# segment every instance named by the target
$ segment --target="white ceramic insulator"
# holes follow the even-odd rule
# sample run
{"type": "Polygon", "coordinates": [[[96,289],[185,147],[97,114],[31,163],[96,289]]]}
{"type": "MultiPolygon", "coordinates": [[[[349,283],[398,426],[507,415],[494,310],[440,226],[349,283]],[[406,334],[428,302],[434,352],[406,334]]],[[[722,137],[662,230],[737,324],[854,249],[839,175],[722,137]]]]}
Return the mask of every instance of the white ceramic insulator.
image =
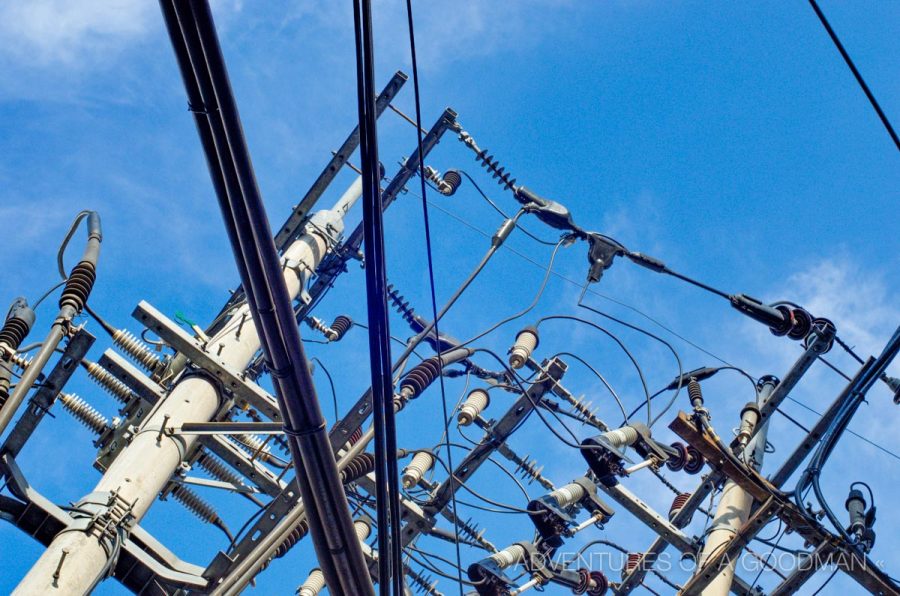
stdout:
{"type": "Polygon", "coordinates": [[[149,347],[127,330],[119,329],[113,335],[113,342],[134,360],[150,372],[154,372],[161,362],[160,358],[152,352],[149,347]]]}
{"type": "Polygon", "coordinates": [[[580,500],[584,497],[585,493],[584,487],[577,483],[570,483],[550,493],[550,495],[557,503],[560,507],[566,507],[580,500]]]}
{"type": "Polygon", "coordinates": [[[105,430],[108,425],[107,419],[88,403],[76,395],[67,393],[60,393],[59,398],[64,408],[75,418],[95,433],[99,435],[105,430]]]}
{"type": "Polygon", "coordinates": [[[107,369],[95,362],[92,362],[87,365],[87,372],[92,379],[105,390],[116,399],[123,403],[127,403],[133,395],[133,393],[130,388],[110,373],[107,369]]]}
{"type": "Polygon", "coordinates": [[[366,540],[371,534],[371,525],[367,521],[363,520],[354,520],[354,529],[359,540],[362,541],[366,540]]]}
{"type": "Polygon", "coordinates": [[[318,568],[312,570],[304,583],[298,588],[297,593],[298,596],[317,596],[325,588],[325,578],[323,572],[318,568]]]}
{"type": "Polygon", "coordinates": [[[407,489],[416,485],[422,477],[426,471],[430,469],[434,463],[434,457],[429,452],[418,452],[404,470],[402,476],[402,485],[407,489]]]}
{"type": "Polygon", "coordinates": [[[484,409],[487,405],[489,401],[489,397],[487,391],[479,388],[470,392],[460,410],[457,418],[460,426],[469,426],[484,409]]]}
{"type": "Polygon", "coordinates": [[[638,433],[633,427],[625,426],[618,429],[606,432],[604,436],[611,444],[618,448],[621,448],[632,444],[638,439],[638,433]]]}
{"type": "Polygon", "coordinates": [[[520,369],[530,357],[537,344],[538,339],[534,332],[528,329],[524,329],[517,335],[515,343],[510,351],[509,362],[512,369],[520,369]]]}
{"type": "Polygon", "coordinates": [[[502,569],[506,568],[519,563],[524,559],[525,553],[525,548],[518,544],[514,544],[488,557],[492,560],[502,569]]]}

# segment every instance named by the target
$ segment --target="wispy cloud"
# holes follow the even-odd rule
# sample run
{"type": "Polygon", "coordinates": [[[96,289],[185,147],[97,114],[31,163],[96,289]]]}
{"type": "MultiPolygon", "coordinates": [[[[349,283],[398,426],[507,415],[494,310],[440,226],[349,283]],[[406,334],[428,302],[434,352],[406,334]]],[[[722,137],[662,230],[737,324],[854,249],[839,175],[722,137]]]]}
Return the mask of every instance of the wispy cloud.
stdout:
{"type": "Polygon", "coordinates": [[[0,51],[22,64],[36,66],[62,65],[70,67],[81,66],[95,60],[109,60],[111,54],[123,46],[146,35],[150,18],[155,15],[155,3],[144,0],[92,0],[76,2],[61,0],[34,0],[27,2],[8,2],[0,5],[0,35],[5,41],[0,51]]]}

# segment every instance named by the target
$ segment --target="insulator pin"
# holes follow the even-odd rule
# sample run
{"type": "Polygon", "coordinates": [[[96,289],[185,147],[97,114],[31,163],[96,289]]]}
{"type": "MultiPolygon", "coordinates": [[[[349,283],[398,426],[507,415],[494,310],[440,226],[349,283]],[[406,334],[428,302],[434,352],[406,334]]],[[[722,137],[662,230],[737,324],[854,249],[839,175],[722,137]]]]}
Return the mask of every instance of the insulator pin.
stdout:
{"type": "Polygon", "coordinates": [[[59,398],[65,410],[69,412],[73,417],[93,432],[98,435],[102,434],[109,426],[108,420],[87,402],[81,398],[74,394],[66,393],[60,393],[59,398]]]}
{"type": "Polygon", "coordinates": [[[509,363],[511,368],[516,369],[520,369],[528,360],[539,343],[539,336],[535,327],[526,327],[519,332],[517,336],[514,344],[509,353],[509,363]]]}
{"type": "Polygon", "coordinates": [[[422,451],[417,453],[403,471],[402,478],[402,483],[404,488],[408,489],[414,486],[420,481],[422,477],[434,464],[434,457],[431,453],[422,451]]]}
{"type": "Polygon", "coordinates": [[[483,389],[479,388],[471,391],[461,408],[457,417],[459,425],[463,426],[467,426],[471,424],[489,404],[490,401],[488,392],[483,389]]]}

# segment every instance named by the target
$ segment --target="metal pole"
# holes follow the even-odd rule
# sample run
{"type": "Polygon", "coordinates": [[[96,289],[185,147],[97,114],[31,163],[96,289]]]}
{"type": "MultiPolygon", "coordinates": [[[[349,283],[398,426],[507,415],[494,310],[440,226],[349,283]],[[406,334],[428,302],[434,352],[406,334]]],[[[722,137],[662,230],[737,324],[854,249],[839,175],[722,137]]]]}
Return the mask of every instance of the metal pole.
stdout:
{"type": "MultiPolygon", "coordinates": [[[[697,565],[697,570],[702,570],[707,560],[723,549],[735,534],[746,522],[749,517],[754,500],[751,494],[729,479],[725,484],[712,522],[712,526],[697,565]]],[[[722,572],[712,579],[702,592],[703,596],[726,596],[729,592],[734,578],[736,563],[740,556],[736,554],[733,560],[726,565],[722,572]]],[[[744,456],[757,470],[761,467],[765,450],[768,421],[759,420],[760,425],[753,438],[743,451],[744,456]]],[[[764,379],[757,398],[759,404],[764,403],[776,387],[770,376],[764,379]]]]}

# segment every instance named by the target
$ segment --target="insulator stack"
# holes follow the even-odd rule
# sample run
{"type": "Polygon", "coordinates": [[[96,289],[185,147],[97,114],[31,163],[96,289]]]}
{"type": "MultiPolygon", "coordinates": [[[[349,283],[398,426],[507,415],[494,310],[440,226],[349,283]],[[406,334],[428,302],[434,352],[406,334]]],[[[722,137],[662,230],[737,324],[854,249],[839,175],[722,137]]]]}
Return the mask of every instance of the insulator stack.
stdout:
{"type": "Polygon", "coordinates": [[[458,414],[457,419],[460,426],[469,426],[488,405],[490,401],[488,392],[483,389],[479,388],[471,391],[468,395],[458,414]]]}
{"type": "Polygon", "coordinates": [[[536,481],[545,488],[549,490],[556,489],[552,482],[542,476],[543,466],[539,466],[536,459],[531,459],[526,455],[523,459],[513,452],[510,458],[517,466],[515,471],[529,483],[536,481]]]}
{"type": "Polygon", "coordinates": [[[577,483],[570,483],[550,493],[548,496],[554,499],[560,507],[567,507],[577,502],[583,498],[585,494],[585,491],[584,487],[577,483]]]}
{"type": "Polygon", "coordinates": [[[573,594],[587,594],[590,596],[601,596],[606,593],[609,587],[609,582],[605,575],[600,570],[592,571],[582,568],[578,569],[579,579],[579,584],[572,589],[573,594]]]}
{"type": "Polygon", "coordinates": [[[375,462],[375,458],[373,454],[365,452],[354,457],[340,473],[342,484],[347,484],[353,482],[363,476],[370,473],[374,470],[375,462]]]}
{"type": "Polygon", "coordinates": [[[595,415],[598,408],[594,408],[592,402],[586,400],[584,396],[577,398],[566,392],[561,395],[573,408],[580,415],[590,424],[594,426],[602,427],[602,421],[595,415]]]}
{"type": "Polygon", "coordinates": [[[425,594],[429,596],[442,596],[444,595],[436,590],[437,580],[430,576],[427,576],[411,568],[407,567],[406,572],[412,581],[418,594],[425,594]]]}
{"type": "Polygon", "coordinates": [[[695,378],[691,378],[688,384],[688,393],[691,405],[695,408],[703,407],[704,401],[700,384],[695,378]]]}
{"type": "Polygon", "coordinates": [[[221,519],[211,505],[209,504],[193,491],[183,484],[176,484],[171,492],[174,499],[198,517],[201,521],[219,526],[222,524],[221,519]]]}
{"type": "Polygon", "coordinates": [[[303,538],[309,533],[309,526],[308,521],[304,519],[292,530],[281,544],[277,548],[272,558],[278,558],[282,557],[303,538]]]}
{"type": "Polygon", "coordinates": [[[520,369],[528,360],[539,343],[539,339],[536,327],[526,327],[518,333],[514,344],[510,350],[509,355],[509,363],[511,368],[516,369],[520,369]]]}
{"type": "Polygon", "coordinates": [[[113,343],[121,349],[136,362],[150,372],[154,372],[161,366],[162,361],[151,349],[151,348],[127,330],[119,329],[112,334],[113,343]]]}
{"type": "Polygon", "coordinates": [[[64,288],[60,296],[58,305],[61,309],[67,306],[71,306],[76,312],[80,313],[84,306],[89,296],[96,278],[95,266],[90,261],[82,261],[73,267],[68,277],[64,288]]]}
{"type": "Polygon", "coordinates": [[[337,332],[318,318],[313,316],[309,316],[304,319],[312,329],[321,333],[329,342],[337,340],[337,332]]]}
{"type": "Polygon", "coordinates": [[[370,523],[362,519],[354,520],[354,529],[356,533],[357,537],[361,542],[366,540],[370,536],[371,532],[371,527],[370,523]]]}
{"type": "Polygon", "coordinates": [[[85,360],[82,363],[90,377],[94,381],[117,400],[124,404],[128,403],[136,394],[126,385],[114,376],[106,369],[98,363],[85,360]]]}
{"type": "Polygon", "coordinates": [[[35,320],[35,316],[34,312],[28,305],[26,300],[20,297],[14,301],[8,313],[2,328],[0,328],[0,344],[5,344],[11,351],[15,351],[28,334],[35,320]]]}
{"type": "Polygon", "coordinates": [[[348,441],[351,446],[354,445],[362,438],[363,434],[362,428],[358,427],[354,432],[350,434],[348,441]]]}
{"type": "Polygon", "coordinates": [[[622,448],[633,444],[638,438],[638,432],[630,426],[623,426],[621,428],[609,431],[602,435],[608,442],[617,448],[622,448]]]}
{"type": "Polygon", "coordinates": [[[388,298],[395,309],[408,324],[411,325],[415,324],[415,312],[408,302],[392,284],[388,284],[387,288],[388,292],[388,298]]]}
{"type": "Polygon", "coordinates": [[[408,489],[416,485],[422,477],[434,464],[434,456],[428,452],[418,452],[404,470],[402,476],[402,483],[404,488],[408,489]]]}
{"type": "Polygon", "coordinates": [[[209,453],[204,453],[197,459],[197,464],[211,476],[216,479],[236,486],[240,486],[244,484],[243,480],[236,474],[231,471],[226,465],[217,458],[209,453]]]}
{"type": "Polygon", "coordinates": [[[461,533],[480,545],[486,550],[490,552],[497,552],[498,548],[489,541],[483,537],[485,531],[482,527],[480,530],[478,526],[471,518],[463,522],[457,522],[461,533]]]}
{"type": "Polygon", "coordinates": [[[516,181],[509,173],[504,171],[497,160],[485,150],[480,149],[471,136],[466,131],[460,131],[459,138],[476,153],[476,159],[482,167],[486,169],[498,183],[504,188],[508,190],[514,190],[516,181]]]}
{"type": "Polygon", "coordinates": [[[642,553],[637,553],[631,552],[627,554],[627,558],[624,566],[622,572],[622,577],[624,578],[640,565],[643,556],[642,553]]]}
{"type": "Polygon", "coordinates": [[[450,170],[442,177],[440,172],[431,166],[424,166],[424,175],[426,179],[434,183],[439,192],[446,196],[450,196],[454,194],[462,181],[460,174],[454,170],[450,170]]]}
{"type": "Polygon", "coordinates": [[[307,578],[297,590],[297,596],[317,596],[325,588],[325,578],[323,572],[317,568],[312,570],[307,578]]]}
{"type": "Polygon", "coordinates": [[[74,394],[66,393],[60,393],[59,398],[65,410],[69,412],[72,416],[93,432],[98,435],[102,434],[109,426],[108,420],[94,408],[83,399],[74,394]]]}
{"type": "Polygon", "coordinates": [[[270,455],[269,446],[256,436],[248,434],[241,434],[239,435],[235,435],[239,445],[251,454],[261,458],[261,459],[268,460],[270,455]]]}
{"type": "Polygon", "coordinates": [[[340,341],[351,327],[353,326],[353,322],[350,317],[343,315],[338,315],[331,324],[331,329],[336,335],[331,341],[340,341]]]}
{"type": "Polygon", "coordinates": [[[684,468],[685,472],[689,474],[694,475],[698,473],[702,470],[705,463],[705,457],[694,447],[688,444],[687,448],[688,458],[684,468]]]}
{"type": "Polygon", "coordinates": [[[506,548],[491,555],[489,558],[497,564],[501,570],[519,563],[524,559],[526,552],[524,547],[518,544],[514,544],[506,548]]]}
{"type": "MultiPolygon", "coordinates": [[[[677,515],[681,512],[684,506],[692,496],[691,493],[682,493],[675,496],[671,505],[668,515],[670,521],[674,520],[677,515]]],[[[679,524],[679,527],[683,527],[688,524],[686,522],[683,524],[679,524]]]]}
{"type": "Polygon", "coordinates": [[[437,357],[431,357],[421,362],[411,369],[401,382],[400,387],[402,393],[409,399],[413,399],[417,397],[432,383],[437,379],[440,374],[440,365],[437,357]]]}

